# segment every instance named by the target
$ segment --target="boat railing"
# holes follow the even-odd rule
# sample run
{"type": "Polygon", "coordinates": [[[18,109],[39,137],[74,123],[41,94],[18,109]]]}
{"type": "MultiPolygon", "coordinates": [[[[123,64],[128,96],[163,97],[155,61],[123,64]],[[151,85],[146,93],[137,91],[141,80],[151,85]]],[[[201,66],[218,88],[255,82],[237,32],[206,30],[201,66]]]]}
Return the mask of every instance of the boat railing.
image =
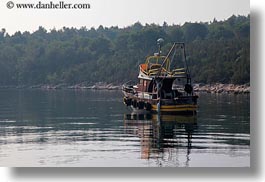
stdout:
{"type": "Polygon", "coordinates": [[[186,69],[184,68],[179,68],[175,69],[171,71],[171,75],[181,75],[186,74],[186,69]]]}
{"type": "Polygon", "coordinates": [[[133,89],[134,83],[133,81],[129,81],[125,83],[122,85],[122,91],[126,91],[125,92],[134,94],[135,92],[134,87],[133,89]]]}
{"type": "MultiPolygon", "coordinates": [[[[152,69],[148,70],[148,76],[153,76],[157,75],[158,71],[159,73],[160,68],[155,68],[157,69],[152,69]]],[[[163,68],[160,75],[166,76],[170,74],[170,72],[163,68]]]]}
{"type": "Polygon", "coordinates": [[[161,65],[159,64],[154,64],[150,66],[150,68],[149,69],[147,64],[141,64],[140,67],[140,71],[146,75],[149,76],[157,76],[157,74],[160,73],[158,76],[181,76],[186,74],[186,72],[185,68],[178,68],[171,70],[173,71],[169,71],[165,68],[162,68],[161,70],[161,65]]]}
{"type": "Polygon", "coordinates": [[[148,99],[152,99],[155,97],[152,97],[157,95],[157,93],[151,92],[147,92],[137,91],[135,94],[138,96],[142,96],[142,98],[148,99]]]}

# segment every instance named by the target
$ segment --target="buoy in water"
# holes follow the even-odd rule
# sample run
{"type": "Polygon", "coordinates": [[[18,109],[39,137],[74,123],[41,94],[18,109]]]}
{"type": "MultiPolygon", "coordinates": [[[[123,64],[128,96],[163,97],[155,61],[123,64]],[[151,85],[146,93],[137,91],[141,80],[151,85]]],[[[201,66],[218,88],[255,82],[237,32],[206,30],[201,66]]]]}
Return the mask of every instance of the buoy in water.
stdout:
{"type": "Polygon", "coordinates": [[[144,102],[140,101],[138,103],[138,108],[140,109],[144,109],[144,102]]]}
{"type": "Polygon", "coordinates": [[[145,103],[145,109],[148,111],[150,111],[152,106],[151,105],[150,103],[145,103]]]}
{"type": "Polygon", "coordinates": [[[132,99],[130,99],[125,97],[124,96],[123,101],[126,106],[128,106],[132,105],[132,99]]]}
{"type": "Polygon", "coordinates": [[[133,100],[132,104],[134,108],[137,108],[137,101],[135,100],[133,100]]]}

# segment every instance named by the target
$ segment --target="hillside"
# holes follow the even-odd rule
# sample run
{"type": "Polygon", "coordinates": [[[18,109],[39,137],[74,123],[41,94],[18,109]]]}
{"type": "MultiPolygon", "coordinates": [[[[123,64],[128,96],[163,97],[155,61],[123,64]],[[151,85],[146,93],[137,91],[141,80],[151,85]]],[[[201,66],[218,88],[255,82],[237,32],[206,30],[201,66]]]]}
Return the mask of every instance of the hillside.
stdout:
{"type": "Polygon", "coordinates": [[[157,47],[156,40],[161,37],[165,40],[165,44],[162,49],[165,54],[171,43],[175,41],[186,42],[187,59],[192,75],[193,81],[197,83],[227,83],[242,84],[250,82],[250,16],[232,16],[224,21],[214,21],[206,23],[186,23],[183,25],[168,25],[165,22],[162,26],[154,24],[149,24],[143,25],[138,22],[129,27],[123,28],[114,27],[106,28],[102,26],[95,28],[87,29],[85,26],[79,29],[73,28],[65,28],[58,30],[53,29],[48,31],[41,27],[36,31],[32,33],[26,32],[17,32],[11,36],[7,33],[4,28],[0,31],[0,86],[16,85],[59,84],[73,85],[80,83],[91,83],[102,82],[119,84],[127,81],[136,79],[138,71],[138,64],[144,61],[147,56],[157,51],[157,47]]]}

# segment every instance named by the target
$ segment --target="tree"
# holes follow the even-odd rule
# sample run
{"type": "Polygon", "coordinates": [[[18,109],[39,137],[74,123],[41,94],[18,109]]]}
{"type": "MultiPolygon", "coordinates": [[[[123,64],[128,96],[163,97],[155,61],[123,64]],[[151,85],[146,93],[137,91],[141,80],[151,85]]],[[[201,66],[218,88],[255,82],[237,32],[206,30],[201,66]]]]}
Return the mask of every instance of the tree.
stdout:
{"type": "Polygon", "coordinates": [[[172,42],[186,42],[187,59],[191,72],[193,80],[197,82],[211,83],[215,82],[228,83],[249,83],[250,79],[250,16],[232,16],[228,20],[222,21],[215,20],[211,23],[186,23],[182,26],[178,25],[168,25],[165,21],[164,25],[150,24],[143,25],[139,22],[124,28],[112,27],[108,28],[101,26],[89,29],[82,27],[80,29],[64,27],[58,30],[54,29],[48,31],[43,27],[40,26],[34,33],[19,31],[10,36],[4,28],[0,32],[0,86],[7,85],[16,85],[53,84],[63,83],[66,84],[75,84],[85,82],[93,83],[98,82],[110,82],[121,83],[131,80],[136,80],[138,73],[138,66],[145,61],[146,56],[154,54],[157,50],[157,39],[162,37],[165,41],[162,47],[162,53],[166,54],[169,49],[172,42]]]}
{"type": "Polygon", "coordinates": [[[185,23],[183,27],[184,31],[185,39],[187,42],[190,42],[196,39],[197,38],[199,38],[203,39],[207,36],[208,32],[208,29],[206,25],[201,23],[185,23]]]}

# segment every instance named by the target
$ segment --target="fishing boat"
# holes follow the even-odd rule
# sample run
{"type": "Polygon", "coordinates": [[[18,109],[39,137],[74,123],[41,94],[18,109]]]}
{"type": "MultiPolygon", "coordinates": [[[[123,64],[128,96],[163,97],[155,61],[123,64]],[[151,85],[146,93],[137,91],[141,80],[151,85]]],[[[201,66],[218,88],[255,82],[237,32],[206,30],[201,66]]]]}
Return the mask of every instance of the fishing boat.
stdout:
{"type": "Polygon", "coordinates": [[[192,115],[196,114],[197,110],[197,102],[198,96],[194,95],[193,88],[191,81],[190,71],[187,64],[186,58],[185,43],[179,42],[174,42],[169,51],[166,55],[162,55],[161,47],[164,40],[161,38],[157,40],[158,48],[158,52],[151,56],[146,57],[146,62],[139,65],[139,76],[138,74],[139,83],[135,84],[130,82],[123,84],[122,89],[124,96],[123,100],[125,105],[131,107],[135,110],[143,110],[148,111],[154,113],[161,113],[192,114],[192,115]]]}

